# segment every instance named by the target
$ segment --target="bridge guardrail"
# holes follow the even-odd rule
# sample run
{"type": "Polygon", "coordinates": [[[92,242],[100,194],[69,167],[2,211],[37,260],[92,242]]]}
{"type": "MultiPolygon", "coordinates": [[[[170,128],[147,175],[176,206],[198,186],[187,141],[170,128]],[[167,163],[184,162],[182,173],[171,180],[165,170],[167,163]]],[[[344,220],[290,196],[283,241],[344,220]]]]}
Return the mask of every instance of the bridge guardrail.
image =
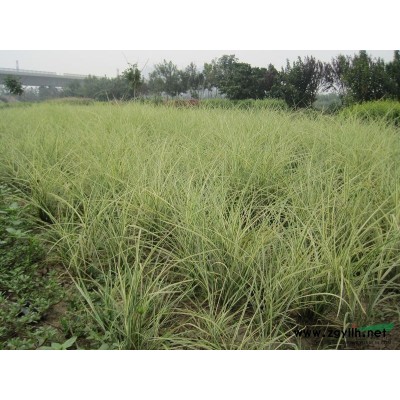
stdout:
{"type": "Polygon", "coordinates": [[[8,73],[15,76],[22,75],[26,77],[44,77],[60,79],[62,81],[70,79],[71,80],[83,80],[89,76],[96,77],[95,75],[84,75],[80,74],[62,73],[64,74],[54,72],[44,71],[27,70],[23,69],[8,68],[4,68],[0,67],[0,75],[4,75],[8,73]]]}
{"type": "Polygon", "coordinates": [[[43,75],[50,75],[59,76],[56,72],[40,71],[29,70],[19,69],[18,70],[11,68],[0,68],[0,72],[4,71],[16,73],[27,73],[43,75]]]}
{"type": "Polygon", "coordinates": [[[83,79],[88,77],[88,75],[76,74],[67,73],[59,74],[55,72],[43,71],[30,70],[18,69],[18,70],[11,68],[1,68],[0,66],[0,73],[3,72],[11,72],[14,74],[19,74],[17,73],[26,74],[44,75],[48,76],[49,75],[57,77],[66,77],[77,78],[81,78],[83,79]]]}

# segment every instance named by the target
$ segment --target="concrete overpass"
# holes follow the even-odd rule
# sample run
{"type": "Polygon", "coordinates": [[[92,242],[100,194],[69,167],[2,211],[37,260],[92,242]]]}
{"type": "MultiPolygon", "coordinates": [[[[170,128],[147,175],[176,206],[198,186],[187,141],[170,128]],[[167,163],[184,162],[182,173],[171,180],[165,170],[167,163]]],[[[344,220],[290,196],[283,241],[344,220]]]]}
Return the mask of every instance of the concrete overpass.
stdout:
{"type": "Polygon", "coordinates": [[[20,80],[23,86],[42,86],[65,87],[74,82],[82,83],[84,79],[89,77],[85,75],[71,74],[58,74],[54,72],[38,71],[17,69],[5,68],[0,68],[0,84],[2,84],[4,80],[7,76],[18,77],[20,80]]]}

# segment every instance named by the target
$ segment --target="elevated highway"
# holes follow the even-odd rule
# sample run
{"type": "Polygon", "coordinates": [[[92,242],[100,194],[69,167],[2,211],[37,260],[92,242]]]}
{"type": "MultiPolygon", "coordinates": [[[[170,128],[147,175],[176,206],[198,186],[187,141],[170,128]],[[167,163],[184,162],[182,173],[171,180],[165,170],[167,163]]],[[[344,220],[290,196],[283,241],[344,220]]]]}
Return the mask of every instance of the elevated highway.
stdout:
{"type": "Polygon", "coordinates": [[[74,82],[82,83],[84,79],[88,77],[87,75],[67,74],[58,74],[54,72],[38,71],[18,69],[4,68],[0,68],[0,84],[2,84],[4,80],[7,76],[18,77],[20,80],[23,86],[42,86],[65,87],[74,82]]]}

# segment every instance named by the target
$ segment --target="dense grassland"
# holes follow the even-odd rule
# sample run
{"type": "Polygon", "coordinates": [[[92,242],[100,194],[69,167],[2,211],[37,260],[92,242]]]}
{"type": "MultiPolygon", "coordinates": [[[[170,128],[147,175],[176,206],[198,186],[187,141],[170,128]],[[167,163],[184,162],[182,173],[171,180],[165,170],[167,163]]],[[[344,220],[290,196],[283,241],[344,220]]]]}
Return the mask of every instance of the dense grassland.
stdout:
{"type": "Polygon", "coordinates": [[[315,326],[344,329],[356,324],[399,322],[398,297],[400,293],[400,135],[398,130],[379,121],[366,123],[356,119],[298,114],[274,110],[207,109],[203,108],[181,109],[135,104],[40,104],[24,108],[5,108],[0,111],[0,175],[2,184],[17,190],[19,204],[29,204],[35,211],[38,236],[48,251],[48,263],[65,267],[75,285],[80,301],[75,317],[84,321],[85,329],[70,327],[70,336],[75,335],[82,347],[138,349],[253,349],[346,347],[346,341],[306,342],[295,337],[294,330],[315,326]]]}

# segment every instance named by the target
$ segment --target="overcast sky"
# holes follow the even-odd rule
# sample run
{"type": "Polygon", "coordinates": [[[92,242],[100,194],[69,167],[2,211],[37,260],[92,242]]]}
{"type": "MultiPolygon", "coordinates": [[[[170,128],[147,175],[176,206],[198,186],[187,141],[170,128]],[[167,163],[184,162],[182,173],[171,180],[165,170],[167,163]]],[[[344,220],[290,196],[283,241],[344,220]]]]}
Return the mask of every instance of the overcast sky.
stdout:
{"type": "MultiPolygon", "coordinates": [[[[137,63],[142,68],[145,75],[151,70],[153,65],[160,62],[164,59],[172,61],[181,68],[193,61],[201,68],[205,62],[210,62],[213,58],[222,56],[224,54],[235,54],[240,61],[249,63],[254,66],[265,67],[270,63],[279,69],[286,63],[286,59],[293,61],[299,56],[313,55],[322,61],[330,61],[332,57],[341,53],[351,55],[358,51],[342,51],[324,50],[319,51],[313,50],[309,51],[303,50],[207,50],[136,50],[103,50],[54,50],[0,50],[0,68],[16,68],[16,61],[18,60],[20,69],[46,71],[60,73],[88,74],[112,77],[116,76],[118,68],[121,73],[127,67],[127,63],[137,63]]],[[[389,62],[393,56],[393,51],[383,50],[367,50],[374,57],[380,57],[389,62]]]]}

